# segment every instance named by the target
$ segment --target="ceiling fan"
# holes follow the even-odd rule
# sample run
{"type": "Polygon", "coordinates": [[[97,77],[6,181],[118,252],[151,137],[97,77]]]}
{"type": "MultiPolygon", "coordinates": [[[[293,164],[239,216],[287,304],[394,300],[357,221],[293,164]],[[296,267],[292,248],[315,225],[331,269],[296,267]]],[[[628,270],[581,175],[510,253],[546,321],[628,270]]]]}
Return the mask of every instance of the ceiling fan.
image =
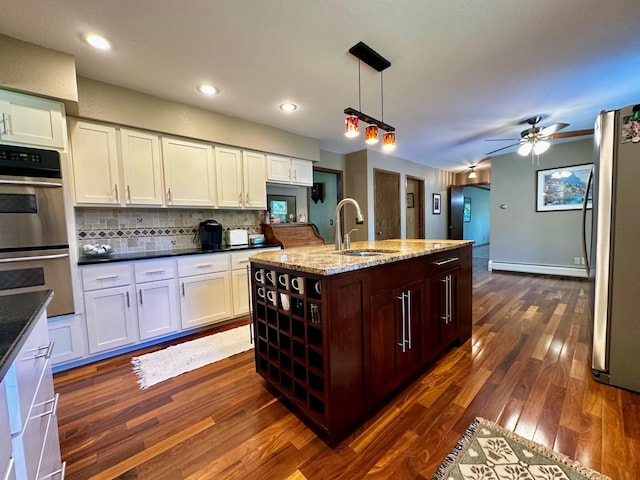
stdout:
{"type": "Polygon", "coordinates": [[[523,156],[532,155],[532,162],[534,155],[539,155],[545,152],[550,146],[549,140],[559,138],[565,138],[592,134],[594,130],[581,130],[570,132],[557,133],[563,129],[570,125],[566,123],[557,123],[544,127],[537,126],[541,119],[540,115],[526,119],[523,123],[527,123],[531,126],[520,133],[520,139],[491,139],[487,141],[512,141],[516,140],[516,142],[489,152],[486,154],[488,155],[519,145],[518,153],[523,156]]]}

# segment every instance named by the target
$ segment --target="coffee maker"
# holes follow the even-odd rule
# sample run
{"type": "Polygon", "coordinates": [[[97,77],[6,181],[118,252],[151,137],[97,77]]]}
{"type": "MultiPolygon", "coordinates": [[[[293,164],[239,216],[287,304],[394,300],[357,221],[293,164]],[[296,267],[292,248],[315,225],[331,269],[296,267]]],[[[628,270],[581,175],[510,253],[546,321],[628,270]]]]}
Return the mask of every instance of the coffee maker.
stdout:
{"type": "Polygon", "coordinates": [[[215,220],[204,220],[206,221],[200,222],[198,231],[202,250],[211,250],[220,249],[222,244],[222,233],[223,229],[222,225],[215,220]]]}

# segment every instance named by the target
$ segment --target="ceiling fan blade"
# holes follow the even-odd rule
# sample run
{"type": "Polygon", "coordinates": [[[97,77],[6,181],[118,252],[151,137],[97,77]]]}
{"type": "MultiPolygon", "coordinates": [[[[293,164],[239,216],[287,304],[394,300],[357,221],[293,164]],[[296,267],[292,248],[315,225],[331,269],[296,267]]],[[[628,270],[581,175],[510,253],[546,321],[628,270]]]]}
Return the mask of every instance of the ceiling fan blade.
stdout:
{"type": "Polygon", "coordinates": [[[570,125],[566,123],[556,123],[541,129],[539,133],[541,134],[539,135],[546,137],[555,133],[562,129],[563,129],[570,125]]]}
{"type": "Polygon", "coordinates": [[[566,132],[562,132],[549,135],[549,138],[553,139],[564,138],[569,138],[574,137],[591,135],[594,133],[593,129],[586,129],[584,130],[577,130],[566,132]]]}
{"type": "Polygon", "coordinates": [[[507,139],[485,139],[485,141],[516,141],[520,139],[513,138],[509,138],[507,139]]]}
{"type": "Polygon", "coordinates": [[[518,142],[513,144],[512,144],[486,153],[486,155],[490,155],[497,152],[507,149],[520,144],[520,142],[518,142]]]}

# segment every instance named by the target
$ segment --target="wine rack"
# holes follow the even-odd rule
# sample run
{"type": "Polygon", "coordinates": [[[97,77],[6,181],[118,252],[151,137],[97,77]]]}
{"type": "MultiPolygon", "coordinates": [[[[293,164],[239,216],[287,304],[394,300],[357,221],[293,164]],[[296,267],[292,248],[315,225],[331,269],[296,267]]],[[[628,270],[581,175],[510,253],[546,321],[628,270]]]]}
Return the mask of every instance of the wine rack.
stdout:
{"type": "Polygon", "coordinates": [[[287,271],[259,264],[252,264],[251,275],[252,280],[253,318],[256,341],[255,355],[257,372],[298,407],[315,419],[321,425],[325,424],[327,405],[327,379],[325,374],[327,365],[326,327],[322,317],[323,311],[323,302],[321,290],[321,277],[292,271],[287,271]]]}

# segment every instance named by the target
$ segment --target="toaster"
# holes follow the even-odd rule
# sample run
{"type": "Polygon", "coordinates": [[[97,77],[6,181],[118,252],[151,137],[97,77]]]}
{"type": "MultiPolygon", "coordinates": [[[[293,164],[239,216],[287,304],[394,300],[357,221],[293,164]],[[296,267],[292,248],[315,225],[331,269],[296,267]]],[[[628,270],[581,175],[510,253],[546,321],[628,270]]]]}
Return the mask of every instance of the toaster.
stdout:
{"type": "Polygon", "coordinates": [[[225,243],[229,246],[233,246],[248,245],[248,231],[243,229],[230,229],[225,231],[225,243]]]}

